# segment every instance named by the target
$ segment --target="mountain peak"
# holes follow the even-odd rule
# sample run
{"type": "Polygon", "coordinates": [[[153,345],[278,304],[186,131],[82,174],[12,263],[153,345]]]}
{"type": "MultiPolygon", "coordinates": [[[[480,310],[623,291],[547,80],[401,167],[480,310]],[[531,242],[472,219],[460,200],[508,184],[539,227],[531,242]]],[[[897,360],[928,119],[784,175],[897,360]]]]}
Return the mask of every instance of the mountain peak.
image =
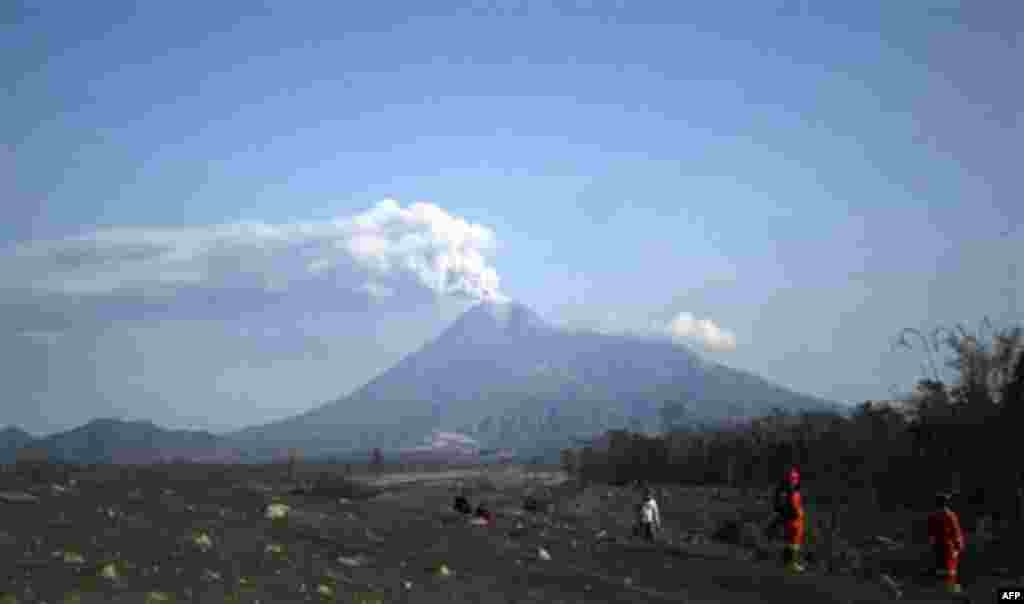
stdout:
{"type": "Polygon", "coordinates": [[[508,335],[521,335],[545,329],[548,325],[539,315],[527,306],[521,303],[513,301],[489,301],[482,302],[467,310],[452,326],[450,331],[460,335],[477,336],[498,332],[508,335]]]}

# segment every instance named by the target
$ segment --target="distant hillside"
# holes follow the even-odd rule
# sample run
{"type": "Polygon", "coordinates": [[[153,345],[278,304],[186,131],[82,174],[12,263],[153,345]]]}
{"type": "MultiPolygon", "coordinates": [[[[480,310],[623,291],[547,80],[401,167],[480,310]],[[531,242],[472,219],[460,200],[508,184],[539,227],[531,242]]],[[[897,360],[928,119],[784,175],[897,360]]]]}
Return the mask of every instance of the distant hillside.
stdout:
{"type": "Polygon", "coordinates": [[[608,335],[590,332],[573,332],[550,325],[522,304],[482,304],[470,309],[438,337],[350,395],[302,415],[236,433],[231,437],[253,450],[298,446],[309,452],[357,450],[376,446],[396,449],[415,445],[434,430],[453,430],[472,436],[485,446],[551,449],[566,443],[571,436],[597,433],[609,428],[657,429],[660,425],[659,409],[666,402],[682,405],[684,423],[704,423],[768,414],[774,407],[791,411],[835,409],[836,404],[787,390],[760,377],[703,360],[692,350],[664,338],[608,335]]]}
{"type": "Polygon", "coordinates": [[[51,435],[36,441],[35,445],[46,450],[52,459],[80,463],[150,463],[180,459],[195,461],[238,461],[238,456],[220,437],[204,431],[168,430],[161,428],[150,422],[97,419],[77,428],[51,435]]]}
{"type": "Polygon", "coordinates": [[[19,449],[32,443],[36,439],[32,435],[17,427],[9,426],[0,431],[0,463],[13,463],[16,458],[16,454],[19,449]]]}

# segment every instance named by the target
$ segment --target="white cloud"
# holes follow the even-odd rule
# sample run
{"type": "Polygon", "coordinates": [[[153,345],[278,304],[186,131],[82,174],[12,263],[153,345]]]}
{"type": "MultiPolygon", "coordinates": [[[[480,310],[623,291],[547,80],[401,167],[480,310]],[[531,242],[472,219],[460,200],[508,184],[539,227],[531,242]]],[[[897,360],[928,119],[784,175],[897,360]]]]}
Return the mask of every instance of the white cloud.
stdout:
{"type": "Polygon", "coordinates": [[[74,303],[95,313],[98,305],[131,302],[166,304],[178,298],[189,299],[198,307],[214,302],[222,306],[263,295],[280,297],[307,291],[306,299],[327,300],[334,305],[342,294],[361,296],[360,300],[406,299],[415,294],[480,299],[501,298],[498,273],[488,260],[497,245],[494,233],[486,227],[452,215],[432,203],[415,203],[403,208],[395,200],[385,200],[365,212],[328,221],[281,224],[250,222],[178,228],[117,227],[62,239],[24,242],[0,254],[0,294],[29,308],[34,300],[46,300],[50,304],[74,303]]]}
{"type": "Polygon", "coordinates": [[[736,348],[736,336],[730,331],[722,328],[710,319],[696,319],[693,314],[686,312],[681,312],[667,326],[667,331],[671,337],[678,339],[686,339],[699,342],[706,350],[715,352],[732,350],[736,348]]]}

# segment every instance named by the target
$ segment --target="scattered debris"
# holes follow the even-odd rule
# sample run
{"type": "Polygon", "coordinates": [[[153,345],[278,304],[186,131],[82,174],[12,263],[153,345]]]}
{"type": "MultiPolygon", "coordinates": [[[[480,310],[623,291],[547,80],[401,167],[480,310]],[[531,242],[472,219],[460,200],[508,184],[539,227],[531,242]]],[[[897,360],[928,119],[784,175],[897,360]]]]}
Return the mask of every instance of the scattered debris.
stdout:
{"type": "Polygon", "coordinates": [[[38,497],[29,493],[21,492],[0,492],[0,502],[12,504],[25,503],[38,503],[39,499],[38,497]]]}
{"type": "Polygon", "coordinates": [[[902,597],[902,592],[899,586],[889,575],[884,574],[880,576],[880,580],[883,585],[890,593],[894,598],[898,599],[902,597]]]}
{"type": "Polygon", "coordinates": [[[264,513],[265,518],[272,520],[278,520],[285,519],[292,509],[288,505],[281,503],[272,503],[266,506],[264,513]]]}
{"type": "Polygon", "coordinates": [[[869,538],[860,544],[865,547],[878,547],[897,548],[902,547],[902,544],[888,537],[877,535],[869,538]]]}
{"type": "Polygon", "coordinates": [[[114,563],[107,563],[102,566],[99,574],[102,578],[110,580],[117,580],[120,575],[116,566],[114,563]]]}
{"type": "Polygon", "coordinates": [[[357,555],[352,557],[339,556],[337,560],[340,564],[350,567],[359,567],[364,565],[370,560],[362,555],[357,555]]]}
{"type": "Polygon", "coordinates": [[[543,561],[549,561],[552,559],[550,554],[545,548],[541,547],[542,548],[538,548],[538,558],[543,561]]]}
{"type": "Polygon", "coordinates": [[[219,582],[222,580],[222,576],[220,573],[213,571],[209,569],[204,569],[201,577],[201,581],[210,583],[219,582]]]}
{"type": "Polygon", "coordinates": [[[213,548],[213,542],[209,535],[205,532],[199,531],[201,532],[195,532],[191,537],[192,544],[202,552],[206,552],[213,548]]]}
{"type": "Polygon", "coordinates": [[[312,493],[312,487],[308,485],[303,484],[299,484],[292,487],[287,491],[291,495],[306,495],[312,493]]]}

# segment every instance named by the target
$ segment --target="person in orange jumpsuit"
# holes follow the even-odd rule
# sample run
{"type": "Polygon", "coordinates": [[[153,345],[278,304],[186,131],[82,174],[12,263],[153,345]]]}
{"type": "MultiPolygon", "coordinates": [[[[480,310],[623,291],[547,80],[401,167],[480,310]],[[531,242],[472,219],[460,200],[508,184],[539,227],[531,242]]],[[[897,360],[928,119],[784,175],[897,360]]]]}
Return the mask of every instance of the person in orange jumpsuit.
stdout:
{"type": "Polygon", "coordinates": [[[805,517],[800,490],[800,475],[798,469],[794,467],[789,470],[776,493],[776,510],[784,529],[785,543],[783,554],[783,562],[787,571],[796,572],[801,572],[806,569],[800,563],[800,550],[804,541],[805,527],[805,517]]]}
{"type": "Polygon", "coordinates": [[[958,567],[960,555],[964,548],[964,537],[957,514],[950,507],[951,498],[949,494],[941,493],[936,496],[936,510],[928,516],[928,528],[929,540],[932,546],[939,575],[943,577],[945,586],[950,592],[959,593],[961,589],[958,579],[958,567]]]}

